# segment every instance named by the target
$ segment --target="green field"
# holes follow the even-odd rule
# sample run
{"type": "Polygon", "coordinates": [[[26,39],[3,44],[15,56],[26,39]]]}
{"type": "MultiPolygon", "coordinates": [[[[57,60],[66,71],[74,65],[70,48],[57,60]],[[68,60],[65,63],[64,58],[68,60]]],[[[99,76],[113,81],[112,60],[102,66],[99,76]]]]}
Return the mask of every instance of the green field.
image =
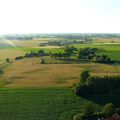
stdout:
{"type": "Polygon", "coordinates": [[[80,98],[73,94],[71,89],[64,88],[62,89],[52,89],[46,88],[48,89],[0,89],[0,120],[69,120],[71,119],[73,114],[80,111],[80,110],[82,106],[83,102],[87,101],[86,100],[82,98],[80,98]]]}
{"type": "MultiPolygon", "coordinates": [[[[52,88],[36,89],[32,89],[28,88],[30,89],[0,89],[0,120],[70,120],[72,117],[72,115],[80,111],[83,105],[87,100],[83,98],[77,96],[73,94],[72,90],[69,88],[52,88]]],[[[96,104],[94,104],[95,106],[97,105],[99,109],[100,107],[100,105],[96,104]]]]}

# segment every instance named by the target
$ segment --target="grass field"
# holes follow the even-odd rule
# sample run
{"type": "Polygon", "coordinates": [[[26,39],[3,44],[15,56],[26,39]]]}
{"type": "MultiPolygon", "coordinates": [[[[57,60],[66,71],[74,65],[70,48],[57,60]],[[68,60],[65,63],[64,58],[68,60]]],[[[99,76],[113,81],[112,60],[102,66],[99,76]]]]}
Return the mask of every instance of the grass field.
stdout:
{"type": "Polygon", "coordinates": [[[102,76],[107,75],[120,75],[120,66],[116,66],[103,64],[91,63],[72,64],[40,64],[40,59],[38,58],[29,58],[31,59],[26,59],[20,60],[10,64],[6,69],[5,67],[4,73],[5,74],[1,75],[1,79],[0,81],[1,87],[69,87],[73,85],[73,83],[77,82],[79,80],[81,71],[84,69],[89,69],[92,75],[102,76]]]}
{"type": "Polygon", "coordinates": [[[14,59],[15,57],[25,55],[25,52],[23,51],[10,50],[6,49],[1,49],[0,52],[0,60],[5,60],[7,58],[14,59]]]}

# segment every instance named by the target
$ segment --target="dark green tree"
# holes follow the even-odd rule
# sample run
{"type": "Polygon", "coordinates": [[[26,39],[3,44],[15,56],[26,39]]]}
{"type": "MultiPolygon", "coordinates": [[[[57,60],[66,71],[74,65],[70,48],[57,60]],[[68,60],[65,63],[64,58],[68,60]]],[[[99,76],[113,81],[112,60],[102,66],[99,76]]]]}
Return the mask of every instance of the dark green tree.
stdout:
{"type": "Polygon", "coordinates": [[[8,58],[6,58],[6,62],[10,62],[10,59],[8,58]]]}
{"type": "Polygon", "coordinates": [[[80,76],[80,83],[84,84],[87,80],[88,76],[89,78],[90,76],[89,70],[83,70],[80,76]]]}
{"type": "Polygon", "coordinates": [[[43,58],[41,58],[41,64],[44,64],[45,62],[43,58]]]}
{"type": "Polygon", "coordinates": [[[3,70],[0,69],[0,74],[3,74],[4,73],[3,70]]]}

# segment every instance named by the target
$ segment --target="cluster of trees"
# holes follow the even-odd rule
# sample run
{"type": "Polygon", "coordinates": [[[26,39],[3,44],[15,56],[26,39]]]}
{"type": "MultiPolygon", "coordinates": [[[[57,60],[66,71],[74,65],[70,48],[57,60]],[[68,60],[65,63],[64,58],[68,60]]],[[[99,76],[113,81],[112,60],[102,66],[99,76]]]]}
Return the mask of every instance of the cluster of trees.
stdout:
{"type": "Polygon", "coordinates": [[[96,51],[97,52],[101,50],[97,48],[91,48],[87,47],[85,48],[81,48],[78,52],[78,58],[81,59],[92,60],[99,63],[111,63],[115,62],[111,60],[111,58],[106,55],[104,55],[100,56],[96,55],[96,51]]]}
{"type": "Polygon", "coordinates": [[[95,52],[99,50],[100,49],[95,48],[91,48],[87,47],[85,48],[81,48],[78,53],[78,58],[81,59],[93,59],[95,56],[95,52]]]}
{"type": "Polygon", "coordinates": [[[109,63],[107,64],[111,63],[114,63],[113,59],[112,61],[111,58],[106,55],[101,55],[103,56],[95,56],[94,58],[95,62],[102,63],[109,63]]]}
{"type": "Polygon", "coordinates": [[[15,60],[19,60],[25,58],[40,57],[47,56],[50,54],[48,53],[47,53],[43,50],[39,50],[38,52],[34,52],[26,53],[25,56],[19,56],[15,58],[15,60]]]}
{"type": "Polygon", "coordinates": [[[112,95],[116,94],[120,94],[120,76],[108,76],[100,77],[94,76],[90,76],[89,70],[84,70],[81,75],[81,78],[79,83],[75,86],[74,91],[77,95],[81,95],[85,96],[83,95],[96,94],[108,94],[112,95]]]}
{"type": "Polygon", "coordinates": [[[116,116],[119,117],[120,120],[120,108],[115,108],[115,107],[112,103],[108,103],[104,105],[100,112],[96,112],[95,107],[91,102],[88,102],[84,104],[83,108],[81,113],[74,115],[73,120],[119,120],[114,118],[116,118],[116,116]]]}
{"type": "Polygon", "coordinates": [[[69,59],[71,56],[71,54],[66,52],[64,53],[58,52],[60,53],[53,53],[50,55],[52,58],[65,59],[69,59]]]}
{"type": "Polygon", "coordinates": [[[76,47],[67,45],[67,46],[64,47],[64,51],[63,52],[49,53],[51,52],[47,53],[43,50],[39,50],[38,52],[34,52],[26,53],[25,56],[19,56],[14,59],[19,60],[24,58],[28,58],[37,57],[49,56],[56,59],[62,59],[60,60],[66,59],[68,59],[73,58],[70,60],[76,59],[77,61],[80,60],[85,60],[101,63],[107,63],[109,64],[115,62],[111,60],[112,59],[105,55],[100,56],[96,55],[96,51],[97,52],[101,50],[97,48],[89,48],[89,47],[77,49],[76,47]]]}
{"type": "Polygon", "coordinates": [[[73,46],[66,45],[68,46],[65,46],[64,51],[65,52],[60,53],[62,52],[56,53],[51,54],[51,57],[57,58],[62,59],[60,58],[67,59],[65,58],[69,59],[72,55],[74,55],[77,50],[78,52],[77,48],[76,48],[73,46]]]}

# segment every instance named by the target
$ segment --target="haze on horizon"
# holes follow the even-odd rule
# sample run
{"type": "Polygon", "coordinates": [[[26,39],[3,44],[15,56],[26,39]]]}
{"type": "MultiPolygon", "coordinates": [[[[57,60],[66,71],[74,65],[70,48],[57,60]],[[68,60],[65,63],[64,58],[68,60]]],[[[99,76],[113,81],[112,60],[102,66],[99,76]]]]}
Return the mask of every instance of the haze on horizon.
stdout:
{"type": "Polygon", "coordinates": [[[120,33],[120,0],[0,0],[0,34],[11,34],[30,33],[120,33]]]}

